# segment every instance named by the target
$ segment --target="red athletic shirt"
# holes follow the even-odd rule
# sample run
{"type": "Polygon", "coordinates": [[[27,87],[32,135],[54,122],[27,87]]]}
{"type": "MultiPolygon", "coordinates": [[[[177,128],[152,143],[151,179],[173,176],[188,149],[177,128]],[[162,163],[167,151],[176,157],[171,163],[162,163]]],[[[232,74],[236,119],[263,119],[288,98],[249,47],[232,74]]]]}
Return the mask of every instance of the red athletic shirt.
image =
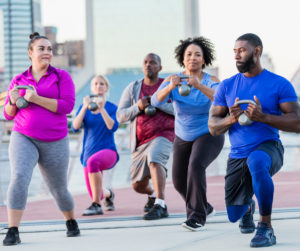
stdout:
{"type": "MultiPolygon", "coordinates": [[[[168,139],[172,142],[174,141],[174,116],[168,114],[156,108],[156,114],[153,116],[149,116],[142,113],[137,117],[137,128],[136,132],[137,138],[137,147],[148,142],[157,137],[162,136],[168,139]]],[[[140,99],[146,96],[152,96],[159,87],[164,80],[160,77],[158,83],[154,85],[146,85],[143,80],[140,96],[140,99]]]]}

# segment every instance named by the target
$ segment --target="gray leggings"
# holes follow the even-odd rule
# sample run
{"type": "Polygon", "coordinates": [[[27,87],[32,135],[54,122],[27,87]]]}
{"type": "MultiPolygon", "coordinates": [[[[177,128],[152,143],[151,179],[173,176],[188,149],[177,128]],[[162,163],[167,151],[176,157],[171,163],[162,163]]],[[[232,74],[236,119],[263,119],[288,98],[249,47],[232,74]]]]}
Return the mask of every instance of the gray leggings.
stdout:
{"type": "Polygon", "coordinates": [[[67,174],[69,158],[69,141],[68,137],[58,141],[52,142],[42,142],[26,136],[18,132],[13,131],[10,138],[9,151],[9,155],[11,170],[10,184],[9,185],[7,194],[8,202],[8,208],[13,209],[24,210],[27,201],[28,189],[31,179],[34,167],[38,164],[41,172],[46,183],[57,204],[61,211],[69,211],[73,210],[74,205],[72,197],[67,188],[67,174]]]}

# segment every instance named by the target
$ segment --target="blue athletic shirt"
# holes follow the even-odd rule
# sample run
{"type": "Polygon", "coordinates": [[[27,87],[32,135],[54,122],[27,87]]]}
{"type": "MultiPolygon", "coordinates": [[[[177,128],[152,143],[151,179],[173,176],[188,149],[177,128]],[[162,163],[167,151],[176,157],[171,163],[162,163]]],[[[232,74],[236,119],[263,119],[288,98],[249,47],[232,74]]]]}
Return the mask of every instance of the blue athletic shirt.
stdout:
{"type": "MultiPolygon", "coordinates": [[[[206,96],[199,90],[191,86],[191,93],[187,96],[181,96],[177,88],[171,91],[167,98],[162,102],[158,101],[156,93],[171,83],[169,82],[164,82],[153,95],[151,100],[151,104],[158,107],[163,104],[171,98],[174,109],[175,121],[175,134],[180,138],[185,141],[192,141],[204,134],[209,133],[208,124],[208,117],[209,111],[211,104],[211,100],[206,96]]],[[[201,81],[202,84],[214,89],[218,86],[219,83],[214,82],[209,74],[205,73],[201,81]]],[[[188,84],[185,80],[183,84],[188,84]]],[[[179,76],[183,75],[180,72],[179,76]]]]}
{"type": "MultiPolygon", "coordinates": [[[[223,81],[215,92],[213,105],[229,107],[233,106],[236,96],[239,100],[250,99],[255,101],[253,96],[256,96],[261,104],[264,113],[275,115],[282,115],[279,104],[286,102],[298,101],[296,93],[292,85],[288,80],[265,69],[259,75],[249,78],[240,73],[237,74],[230,78],[223,81]]],[[[269,140],[280,141],[279,136],[279,130],[264,123],[252,121],[254,122],[248,126],[241,126],[237,121],[229,130],[229,137],[231,145],[231,151],[229,155],[230,158],[238,159],[246,157],[262,143],[269,140]]],[[[245,104],[240,106],[243,110],[247,109],[247,105],[245,104]]]]}
{"type": "MultiPolygon", "coordinates": [[[[93,114],[88,108],[85,114],[83,121],[84,127],[84,134],[82,151],[80,160],[83,166],[86,167],[88,158],[95,153],[101,150],[105,149],[109,149],[117,151],[114,139],[114,133],[118,128],[119,124],[116,118],[117,105],[107,101],[105,105],[105,109],[110,116],[114,121],[113,127],[110,131],[107,127],[102,117],[101,113],[93,114]]],[[[77,110],[76,117],[82,108],[82,104],[77,110]]],[[[72,129],[74,132],[79,131],[74,129],[72,124],[72,129]]],[[[117,162],[119,160],[119,156],[117,152],[117,162]]]]}

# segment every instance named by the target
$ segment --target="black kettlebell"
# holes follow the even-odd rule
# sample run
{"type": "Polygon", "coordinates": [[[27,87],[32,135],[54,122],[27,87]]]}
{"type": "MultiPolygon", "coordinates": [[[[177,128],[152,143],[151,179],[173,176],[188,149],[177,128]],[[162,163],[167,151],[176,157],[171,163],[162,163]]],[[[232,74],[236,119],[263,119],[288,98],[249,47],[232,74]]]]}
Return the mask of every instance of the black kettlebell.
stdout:
{"type": "MultiPolygon", "coordinates": [[[[190,94],[191,90],[191,86],[187,84],[180,84],[179,87],[179,94],[182,96],[188,96],[190,94]]],[[[181,75],[180,77],[179,75],[181,82],[184,79],[188,79],[189,77],[189,75],[181,75]]]]}
{"type": "Polygon", "coordinates": [[[144,97],[147,98],[147,99],[150,104],[144,109],[144,113],[149,116],[154,116],[156,113],[156,108],[153,106],[152,106],[150,102],[151,102],[151,97],[149,96],[144,97]]]}
{"type": "MultiPolygon", "coordinates": [[[[28,101],[26,101],[24,97],[19,97],[16,102],[16,106],[20,109],[22,109],[27,108],[29,104],[28,101]]],[[[33,90],[33,88],[29,86],[23,85],[20,85],[16,86],[16,89],[18,90],[22,89],[26,89],[33,90]]]]}
{"type": "Polygon", "coordinates": [[[156,108],[154,106],[150,105],[146,107],[144,111],[146,115],[150,116],[154,116],[156,113],[156,108]]]}
{"type": "MultiPolygon", "coordinates": [[[[98,109],[98,105],[95,103],[97,102],[91,101],[88,106],[88,109],[91,111],[96,111],[98,109]]],[[[89,95],[90,98],[94,98],[99,97],[99,96],[100,95],[93,94],[89,95]]]]}
{"type": "MultiPolygon", "coordinates": [[[[238,119],[239,124],[243,126],[247,125],[251,125],[253,121],[244,113],[243,114],[242,113],[238,119]]],[[[241,104],[250,104],[250,103],[254,105],[257,105],[255,104],[257,103],[252,100],[240,100],[235,103],[236,104],[240,105],[241,104]]]]}

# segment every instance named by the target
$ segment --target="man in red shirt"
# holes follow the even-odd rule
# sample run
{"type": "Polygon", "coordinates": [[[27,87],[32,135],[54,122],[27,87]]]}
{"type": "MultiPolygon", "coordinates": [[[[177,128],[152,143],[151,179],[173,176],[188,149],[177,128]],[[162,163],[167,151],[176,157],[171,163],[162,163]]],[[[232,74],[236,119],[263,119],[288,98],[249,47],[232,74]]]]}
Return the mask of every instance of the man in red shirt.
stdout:
{"type": "Polygon", "coordinates": [[[145,58],[143,62],[143,68],[144,78],[133,82],[128,85],[123,92],[117,111],[117,118],[120,123],[130,121],[130,142],[132,154],[131,175],[131,180],[133,188],[137,193],[148,194],[148,200],[144,208],[144,212],[148,212],[142,217],[146,220],[153,220],[168,217],[167,207],[164,202],[165,194],[164,195],[167,170],[166,166],[172,148],[174,137],[174,120],[172,104],[169,102],[156,110],[155,115],[151,116],[145,113],[145,108],[150,105],[150,96],[156,91],[163,81],[158,75],[162,68],[161,64],[161,60],[159,56],[150,52],[145,58]],[[148,181],[152,179],[153,189],[148,181]]]}

